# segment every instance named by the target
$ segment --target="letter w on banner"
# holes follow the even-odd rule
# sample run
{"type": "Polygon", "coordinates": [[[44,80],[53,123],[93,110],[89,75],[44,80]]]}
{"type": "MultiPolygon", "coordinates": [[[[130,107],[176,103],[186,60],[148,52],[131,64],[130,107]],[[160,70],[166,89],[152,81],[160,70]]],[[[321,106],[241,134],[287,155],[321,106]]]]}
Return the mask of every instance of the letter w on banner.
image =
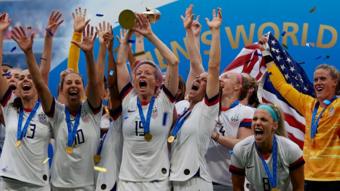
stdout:
{"type": "MultiPolygon", "coordinates": [[[[225,71],[248,73],[257,80],[261,80],[260,86],[258,94],[263,103],[274,103],[280,107],[284,113],[285,117],[285,126],[289,138],[303,148],[303,144],[305,131],[305,118],[287,102],[275,89],[269,79],[270,74],[266,73],[266,68],[258,43],[244,47],[230,65],[228,65],[225,71]]],[[[314,96],[313,87],[302,67],[298,64],[280,44],[270,32],[268,35],[268,43],[270,51],[275,63],[278,67],[288,83],[295,87],[294,88],[303,93],[314,96]]]]}

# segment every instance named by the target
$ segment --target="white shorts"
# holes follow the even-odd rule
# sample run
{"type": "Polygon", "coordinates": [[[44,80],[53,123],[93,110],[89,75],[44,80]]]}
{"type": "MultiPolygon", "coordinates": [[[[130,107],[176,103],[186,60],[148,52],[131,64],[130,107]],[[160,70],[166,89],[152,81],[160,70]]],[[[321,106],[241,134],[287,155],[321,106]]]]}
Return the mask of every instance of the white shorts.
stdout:
{"type": "Polygon", "coordinates": [[[186,181],[174,181],[172,182],[173,186],[173,191],[213,191],[213,187],[212,183],[207,181],[200,177],[194,177],[186,181]]]}
{"type": "Polygon", "coordinates": [[[93,185],[86,186],[82,187],[69,188],[65,188],[55,187],[52,185],[51,186],[51,190],[54,191],[93,191],[95,190],[95,186],[93,185]]]}
{"type": "Polygon", "coordinates": [[[32,184],[9,178],[1,177],[0,184],[0,190],[3,191],[50,191],[50,185],[42,186],[32,184]]]}
{"type": "Polygon", "coordinates": [[[170,191],[170,183],[167,178],[166,180],[146,182],[136,182],[120,180],[118,182],[118,186],[117,191],[170,191]]]}

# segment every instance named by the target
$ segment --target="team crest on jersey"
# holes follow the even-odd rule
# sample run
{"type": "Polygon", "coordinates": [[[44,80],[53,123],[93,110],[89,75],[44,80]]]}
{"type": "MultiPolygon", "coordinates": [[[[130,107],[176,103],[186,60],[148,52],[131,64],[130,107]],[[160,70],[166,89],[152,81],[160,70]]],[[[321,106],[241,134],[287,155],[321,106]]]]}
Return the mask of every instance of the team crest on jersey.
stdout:
{"type": "Polygon", "coordinates": [[[239,115],[235,115],[231,117],[231,121],[234,122],[240,121],[239,120],[239,115]]]}
{"type": "Polygon", "coordinates": [[[45,124],[47,124],[47,116],[43,113],[39,113],[38,115],[38,119],[40,123],[45,124]]]}
{"type": "Polygon", "coordinates": [[[152,114],[152,118],[156,118],[158,114],[158,110],[156,106],[153,108],[152,114]]]}
{"type": "Polygon", "coordinates": [[[89,120],[89,115],[86,114],[82,116],[82,120],[86,123],[88,123],[90,119],[89,120]]]}

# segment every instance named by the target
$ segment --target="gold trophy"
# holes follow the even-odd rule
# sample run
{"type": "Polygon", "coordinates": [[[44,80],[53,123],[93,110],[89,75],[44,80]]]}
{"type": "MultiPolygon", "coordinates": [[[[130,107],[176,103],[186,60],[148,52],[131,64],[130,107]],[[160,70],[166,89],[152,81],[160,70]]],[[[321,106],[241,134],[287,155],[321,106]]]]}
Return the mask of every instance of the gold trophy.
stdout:
{"type": "MultiPolygon", "coordinates": [[[[125,29],[132,29],[134,26],[136,22],[136,15],[132,10],[126,9],[119,14],[118,23],[125,29]]],[[[161,12],[156,9],[152,9],[146,8],[146,11],[141,13],[146,16],[151,24],[152,24],[159,20],[160,18],[161,12]]]]}

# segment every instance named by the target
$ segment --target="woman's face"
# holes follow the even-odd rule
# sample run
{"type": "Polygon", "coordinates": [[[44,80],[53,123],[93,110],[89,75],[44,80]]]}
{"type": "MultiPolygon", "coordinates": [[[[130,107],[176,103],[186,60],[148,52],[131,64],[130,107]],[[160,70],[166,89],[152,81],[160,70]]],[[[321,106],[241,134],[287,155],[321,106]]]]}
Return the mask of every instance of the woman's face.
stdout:
{"type": "Polygon", "coordinates": [[[63,82],[62,91],[63,96],[67,99],[66,100],[69,104],[72,103],[78,103],[81,101],[82,95],[82,94],[84,91],[83,83],[81,78],[78,74],[74,73],[70,73],[66,75],[63,82]]]}
{"type": "Polygon", "coordinates": [[[208,74],[206,73],[202,73],[193,80],[191,88],[188,95],[190,100],[195,103],[200,101],[203,99],[206,92],[207,78],[208,74]]]}
{"type": "Polygon", "coordinates": [[[222,96],[229,96],[236,92],[237,90],[238,92],[240,91],[242,86],[240,81],[239,81],[237,77],[239,74],[228,72],[224,73],[220,76],[220,85],[222,89],[222,96]]]}
{"type": "Polygon", "coordinates": [[[18,96],[24,99],[33,99],[36,95],[37,97],[37,92],[33,83],[31,74],[30,74],[28,70],[24,70],[20,72],[16,84],[17,82],[17,90],[18,96]]]}
{"type": "Polygon", "coordinates": [[[317,69],[314,73],[314,88],[317,99],[321,100],[322,101],[326,99],[330,100],[335,94],[336,90],[337,82],[335,79],[334,80],[330,74],[330,71],[326,69],[317,69]]]}
{"type": "Polygon", "coordinates": [[[276,129],[277,129],[277,123],[275,122],[274,121],[271,116],[266,110],[258,109],[257,109],[254,114],[252,122],[252,128],[255,138],[256,143],[260,144],[261,143],[268,141],[271,141],[276,129]]]}
{"type": "Polygon", "coordinates": [[[157,85],[155,73],[156,73],[156,68],[152,66],[149,64],[142,64],[135,70],[133,81],[134,87],[138,95],[145,96],[151,96],[155,94],[155,92],[157,85]]]}

